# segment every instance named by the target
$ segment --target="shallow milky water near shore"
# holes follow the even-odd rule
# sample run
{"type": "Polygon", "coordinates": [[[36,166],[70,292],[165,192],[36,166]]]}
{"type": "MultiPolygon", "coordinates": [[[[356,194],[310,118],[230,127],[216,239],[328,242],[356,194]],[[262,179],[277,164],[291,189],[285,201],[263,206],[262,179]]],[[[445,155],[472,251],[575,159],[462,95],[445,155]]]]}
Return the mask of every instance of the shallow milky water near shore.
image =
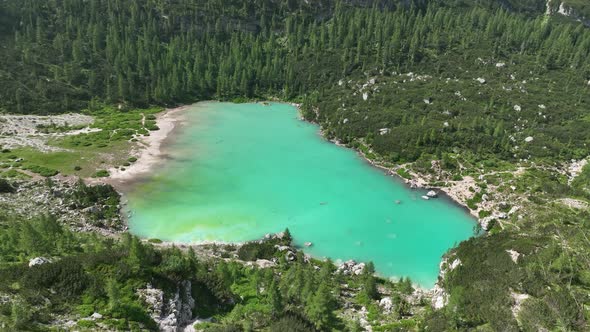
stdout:
{"type": "Polygon", "coordinates": [[[297,110],[289,104],[272,103],[269,107],[261,104],[238,104],[207,102],[194,105],[186,111],[186,124],[167,151],[171,160],[152,171],[151,176],[128,193],[129,207],[133,212],[129,225],[132,232],[142,237],[189,243],[205,241],[241,242],[261,238],[264,234],[280,232],[288,227],[299,245],[312,241],[313,246],[304,250],[317,257],[346,260],[373,261],[379,274],[385,276],[408,276],[423,287],[432,287],[436,280],[441,256],[451,247],[473,235],[474,220],[462,209],[443,199],[425,201],[420,198],[424,191],[410,190],[404,184],[370,165],[352,150],[336,146],[320,137],[317,126],[299,120],[297,110]]]}

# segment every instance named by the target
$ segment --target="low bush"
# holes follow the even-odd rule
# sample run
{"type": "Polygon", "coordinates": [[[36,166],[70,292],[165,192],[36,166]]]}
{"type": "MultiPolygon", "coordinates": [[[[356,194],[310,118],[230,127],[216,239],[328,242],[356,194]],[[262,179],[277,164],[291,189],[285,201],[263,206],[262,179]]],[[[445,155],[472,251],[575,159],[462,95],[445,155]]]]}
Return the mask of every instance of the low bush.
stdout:
{"type": "Polygon", "coordinates": [[[454,174],[452,178],[453,181],[462,181],[463,179],[463,177],[462,176],[458,174],[454,174]]]}
{"type": "Polygon", "coordinates": [[[275,332],[273,331],[298,332],[302,332],[315,331],[315,329],[311,323],[304,318],[298,315],[294,314],[286,314],[280,318],[270,326],[269,330],[275,332]]]}
{"type": "Polygon", "coordinates": [[[479,218],[484,218],[490,216],[492,213],[489,211],[485,210],[481,210],[480,212],[479,210],[479,218]]]}
{"type": "Polygon", "coordinates": [[[13,193],[15,192],[15,188],[6,180],[4,179],[0,179],[0,193],[13,193]]]}
{"type": "Polygon", "coordinates": [[[254,261],[258,259],[272,259],[276,253],[276,249],[273,242],[269,241],[260,242],[250,242],[245,244],[240,247],[237,253],[239,258],[246,261],[254,261]]]}
{"type": "Polygon", "coordinates": [[[98,170],[95,175],[95,177],[101,178],[102,177],[107,177],[111,174],[106,170],[98,170]]]}
{"type": "Polygon", "coordinates": [[[81,320],[77,322],[77,326],[80,328],[85,329],[92,329],[97,327],[97,325],[94,321],[90,320],[81,320]]]}
{"type": "Polygon", "coordinates": [[[401,177],[405,179],[412,179],[412,177],[406,169],[402,168],[401,168],[397,170],[397,174],[401,177]]]}
{"type": "Polygon", "coordinates": [[[35,165],[30,165],[25,167],[24,168],[24,169],[29,170],[40,175],[45,177],[49,177],[57,175],[59,172],[56,170],[51,169],[46,167],[35,165]]]}

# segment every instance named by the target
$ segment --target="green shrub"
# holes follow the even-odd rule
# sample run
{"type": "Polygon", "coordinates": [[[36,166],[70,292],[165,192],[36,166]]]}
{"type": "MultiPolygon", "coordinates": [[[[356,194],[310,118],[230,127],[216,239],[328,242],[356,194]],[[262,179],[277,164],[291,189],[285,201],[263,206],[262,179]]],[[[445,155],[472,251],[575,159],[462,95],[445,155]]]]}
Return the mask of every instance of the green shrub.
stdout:
{"type": "Polygon", "coordinates": [[[25,167],[24,168],[24,169],[29,170],[40,175],[45,177],[49,177],[57,175],[59,172],[56,170],[51,169],[46,167],[34,165],[30,165],[25,167]]]}
{"type": "Polygon", "coordinates": [[[30,176],[24,174],[14,169],[9,169],[11,170],[8,170],[3,173],[2,174],[3,177],[10,178],[30,178],[30,176]]]}
{"type": "Polygon", "coordinates": [[[462,181],[463,179],[463,177],[459,174],[454,174],[452,178],[453,181],[462,181]]]}
{"type": "Polygon", "coordinates": [[[269,329],[272,332],[302,332],[313,331],[315,330],[312,324],[301,316],[294,314],[286,314],[280,318],[271,325],[269,329]]]}
{"type": "Polygon", "coordinates": [[[137,161],[138,159],[135,157],[130,157],[128,160],[128,162],[133,163],[137,161]]]}
{"type": "Polygon", "coordinates": [[[16,191],[15,189],[7,180],[3,179],[0,178],[0,193],[13,193],[16,191]]]}
{"type": "Polygon", "coordinates": [[[101,178],[103,177],[107,177],[111,174],[106,170],[98,170],[95,175],[95,177],[101,178]]]}
{"type": "Polygon", "coordinates": [[[502,204],[499,206],[499,210],[503,212],[507,212],[511,210],[512,206],[512,205],[505,203],[507,204],[502,204]]]}
{"type": "Polygon", "coordinates": [[[75,171],[79,171],[83,169],[82,168],[81,166],[75,166],[74,169],[75,171]]]}
{"type": "Polygon", "coordinates": [[[77,322],[77,326],[84,329],[91,329],[97,327],[97,325],[94,321],[90,320],[80,320],[77,322]]]}
{"type": "Polygon", "coordinates": [[[51,289],[57,292],[56,296],[60,297],[63,302],[74,300],[76,295],[80,295],[88,285],[89,280],[83,268],[81,263],[78,259],[66,257],[55,262],[35,266],[27,270],[23,278],[23,285],[29,289],[45,292],[51,289]]]}
{"type": "Polygon", "coordinates": [[[207,328],[206,331],[211,332],[241,332],[245,330],[241,327],[236,325],[230,325],[232,324],[228,325],[211,325],[213,326],[207,328]]]}
{"type": "Polygon", "coordinates": [[[399,168],[396,173],[401,177],[408,180],[412,179],[412,177],[406,169],[402,168],[399,168]]]}
{"type": "Polygon", "coordinates": [[[236,104],[245,103],[249,102],[249,99],[244,97],[236,97],[231,100],[231,102],[236,104]]]}
{"type": "Polygon", "coordinates": [[[107,319],[101,322],[103,323],[109,327],[111,327],[119,331],[123,331],[127,330],[128,326],[127,325],[126,320],[122,319],[107,319]]]}
{"type": "Polygon", "coordinates": [[[274,246],[274,242],[270,241],[265,241],[260,243],[258,242],[250,242],[243,245],[239,248],[237,254],[240,259],[246,261],[254,261],[258,259],[272,259],[276,253],[276,249],[274,246]]]}
{"type": "Polygon", "coordinates": [[[82,305],[78,305],[75,309],[76,313],[80,315],[82,317],[87,317],[91,315],[95,312],[95,308],[94,305],[90,304],[80,304],[82,305]]]}
{"type": "Polygon", "coordinates": [[[485,210],[481,210],[480,212],[479,210],[479,218],[484,218],[490,216],[492,213],[489,211],[485,210]]]}

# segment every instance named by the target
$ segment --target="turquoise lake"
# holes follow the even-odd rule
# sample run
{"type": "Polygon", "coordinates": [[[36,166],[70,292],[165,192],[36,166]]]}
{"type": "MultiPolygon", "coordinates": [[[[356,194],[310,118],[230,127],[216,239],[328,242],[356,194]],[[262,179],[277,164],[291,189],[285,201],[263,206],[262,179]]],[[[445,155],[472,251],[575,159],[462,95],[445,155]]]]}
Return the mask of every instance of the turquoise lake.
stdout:
{"type": "Polygon", "coordinates": [[[424,190],[411,190],[398,180],[371,166],[354,151],[333,144],[320,137],[318,126],[299,120],[297,110],[289,104],[273,103],[269,105],[207,102],[193,105],[187,112],[188,121],[169,148],[170,159],[147,180],[135,186],[128,195],[129,206],[133,213],[129,223],[131,232],[141,237],[188,243],[207,241],[240,242],[262,238],[265,234],[280,232],[288,226],[298,246],[310,241],[314,245],[303,250],[315,257],[329,257],[333,260],[373,261],[379,274],[386,277],[409,276],[415,283],[429,288],[436,282],[441,256],[450,248],[473,235],[474,220],[463,210],[446,199],[423,200],[424,190]]]}

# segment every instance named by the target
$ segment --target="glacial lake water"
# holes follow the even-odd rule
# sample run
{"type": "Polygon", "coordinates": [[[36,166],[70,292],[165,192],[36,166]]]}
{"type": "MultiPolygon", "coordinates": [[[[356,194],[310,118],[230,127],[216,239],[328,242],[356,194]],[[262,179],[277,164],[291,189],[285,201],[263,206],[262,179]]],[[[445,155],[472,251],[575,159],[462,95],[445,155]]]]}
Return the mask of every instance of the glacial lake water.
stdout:
{"type": "Polygon", "coordinates": [[[422,287],[432,287],[436,281],[441,256],[450,248],[473,235],[474,220],[463,210],[445,199],[422,200],[425,190],[410,190],[400,181],[371,166],[354,151],[333,144],[320,137],[318,126],[299,120],[297,110],[289,104],[273,103],[269,105],[207,102],[193,105],[187,112],[188,123],[169,147],[170,160],[153,172],[150,178],[134,187],[128,194],[129,206],[133,213],[129,223],[131,232],[141,237],[188,243],[207,241],[240,242],[258,239],[269,233],[281,232],[288,226],[298,246],[311,241],[313,245],[303,250],[317,258],[329,257],[333,260],[373,261],[379,274],[386,277],[408,276],[422,287]]]}

